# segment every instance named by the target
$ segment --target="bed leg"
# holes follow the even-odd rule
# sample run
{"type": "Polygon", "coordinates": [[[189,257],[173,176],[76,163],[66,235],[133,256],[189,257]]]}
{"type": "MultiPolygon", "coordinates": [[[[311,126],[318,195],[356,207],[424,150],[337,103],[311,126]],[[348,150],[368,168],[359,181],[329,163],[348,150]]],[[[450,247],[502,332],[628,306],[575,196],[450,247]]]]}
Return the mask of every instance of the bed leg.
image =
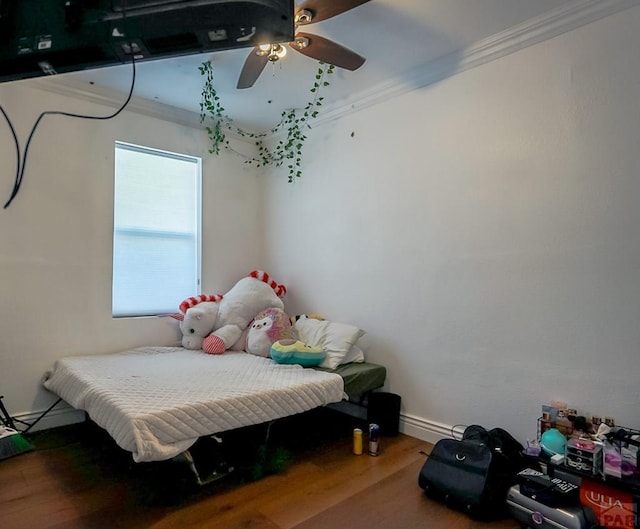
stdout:
{"type": "MultiPolygon", "coordinates": [[[[195,477],[196,483],[200,486],[204,486],[220,479],[228,475],[235,470],[232,466],[227,466],[223,468],[213,468],[208,474],[203,476],[199,470],[197,465],[196,460],[190,450],[186,450],[173,459],[176,460],[185,462],[195,477]]],[[[220,443],[222,442],[214,436],[208,438],[220,443]]]]}
{"type": "Polygon", "coordinates": [[[195,465],[195,462],[192,456],[188,450],[176,457],[181,458],[185,460],[188,464],[189,468],[194,475],[196,479],[197,484],[201,486],[203,485],[203,481],[201,479],[198,471],[195,465]]]}
{"type": "Polygon", "coordinates": [[[272,426],[275,422],[275,420],[272,420],[271,422],[270,420],[267,426],[267,429],[265,437],[264,446],[267,447],[270,439],[271,428],[272,426]]]}

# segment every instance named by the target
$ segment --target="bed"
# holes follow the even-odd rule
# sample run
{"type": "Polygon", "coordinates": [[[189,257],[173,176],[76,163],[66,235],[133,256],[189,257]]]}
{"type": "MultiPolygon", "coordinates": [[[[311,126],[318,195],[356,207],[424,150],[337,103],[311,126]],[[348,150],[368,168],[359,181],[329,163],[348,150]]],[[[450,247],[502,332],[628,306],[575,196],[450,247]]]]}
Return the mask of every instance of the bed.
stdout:
{"type": "Polygon", "coordinates": [[[333,370],[306,368],[296,365],[279,365],[269,359],[242,352],[227,352],[222,355],[208,355],[179,347],[148,346],[112,354],[68,357],[58,360],[45,376],[44,386],[76,409],[84,410],[93,421],[106,430],[120,447],[130,452],[136,462],[159,461],[172,458],[188,450],[199,438],[251,425],[264,423],[331,404],[359,400],[369,391],[383,384],[386,373],[384,367],[366,363],[345,365],[333,370]]]}

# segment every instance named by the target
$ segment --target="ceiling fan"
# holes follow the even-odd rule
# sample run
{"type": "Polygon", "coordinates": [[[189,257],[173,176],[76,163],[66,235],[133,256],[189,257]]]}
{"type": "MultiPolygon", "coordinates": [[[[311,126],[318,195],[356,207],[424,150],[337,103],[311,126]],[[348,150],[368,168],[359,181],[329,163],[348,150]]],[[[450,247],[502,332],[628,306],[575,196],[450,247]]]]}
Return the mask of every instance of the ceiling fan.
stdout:
{"type": "MultiPolygon", "coordinates": [[[[294,40],[288,43],[289,47],[307,56],[329,64],[352,71],[357,69],[363,65],[366,59],[353,51],[335,42],[317,35],[297,31],[299,27],[331,18],[350,10],[370,0],[304,0],[296,4],[294,20],[296,30],[294,40]]],[[[245,62],[237,84],[237,89],[244,89],[253,86],[268,62],[276,62],[286,54],[285,44],[265,44],[253,48],[245,62]]]]}

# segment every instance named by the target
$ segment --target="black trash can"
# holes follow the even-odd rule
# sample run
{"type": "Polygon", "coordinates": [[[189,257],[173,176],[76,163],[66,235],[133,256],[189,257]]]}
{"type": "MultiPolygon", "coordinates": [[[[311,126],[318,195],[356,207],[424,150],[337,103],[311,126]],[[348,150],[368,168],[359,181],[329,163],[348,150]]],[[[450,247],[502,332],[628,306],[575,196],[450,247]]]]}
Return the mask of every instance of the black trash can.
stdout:
{"type": "Polygon", "coordinates": [[[400,395],[386,392],[374,392],[369,395],[368,400],[367,419],[369,423],[374,423],[380,426],[381,435],[388,436],[396,436],[399,432],[399,428],[401,399],[400,395]]]}

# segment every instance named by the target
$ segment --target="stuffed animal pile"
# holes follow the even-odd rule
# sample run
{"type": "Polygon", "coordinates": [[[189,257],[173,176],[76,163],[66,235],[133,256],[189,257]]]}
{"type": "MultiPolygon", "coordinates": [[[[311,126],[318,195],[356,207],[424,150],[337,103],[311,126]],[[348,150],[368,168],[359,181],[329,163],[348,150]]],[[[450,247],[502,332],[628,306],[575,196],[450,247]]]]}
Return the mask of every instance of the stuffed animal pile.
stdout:
{"type": "Polygon", "coordinates": [[[180,329],[183,335],[182,346],[188,349],[201,349],[208,354],[222,354],[228,349],[242,350],[243,336],[249,325],[260,312],[271,308],[283,310],[284,306],[281,298],[286,292],[286,287],[273,281],[266,272],[256,270],[240,280],[225,295],[203,296],[186,300],[180,304],[181,314],[173,316],[180,321],[180,329]]]}
{"type": "Polygon", "coordinates": [[[326,321],[317,314],[289,317],[284,311],[284,304],[281,298],[286,292],[286,287],[272,280],[266,272],[256,270],[240,280],[225,294],[201,295],[184,300],[179,307],[180,313],[172,316],[180,321],[180,329],[182,333],[182,344],[186,349],[199,350],[209,354],[221,354],[228,350],[241,351],[268,358],[282,364],[297,364],[305,367],[321,365],[330,360],[337,365],[338,361],[334,359],[335,351],[344,353],[344,357],[362,332],[354,327],[351,333],[351,327],[326,321]],[[334,343],[344,329],[349,331],[345,343],[334,343]],[[310,325],[314,321],[322,327],[310,325]]]}

